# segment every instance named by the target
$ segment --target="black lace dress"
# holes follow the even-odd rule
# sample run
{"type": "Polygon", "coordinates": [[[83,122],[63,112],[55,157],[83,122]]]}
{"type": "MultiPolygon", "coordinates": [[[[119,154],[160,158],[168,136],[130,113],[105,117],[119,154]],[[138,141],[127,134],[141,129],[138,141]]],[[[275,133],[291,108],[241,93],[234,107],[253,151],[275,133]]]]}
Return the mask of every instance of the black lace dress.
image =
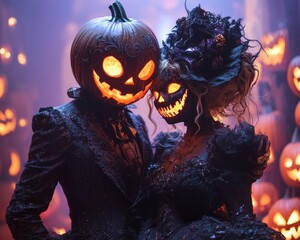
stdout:
{"type": "Polygon", "coordinates": [[[255,135],[253,127],[245,122],[233,130],[224,127],[216,130],[216,134],[209,139],[207,154],[200,156],[194,156],[174,164],[171,171],[166,169],[166,161],[170,161],[170,156],[179,156],[180,152],[178,145],[182,141],[179,135],[175,133],[169,134],[160,134],[156,146],[156,163],[152,164],[148,177],[149,201],[152,208],[153,217],[144,223],[143,229],[140,234],[139,239],[150,239],[154,240],[173,239],[199,240],[204,239],[220,239],[224,240],[251,239],[255,240],[284,239],[281,234],[267,227],[267,225],[256,219],[252,209],[251,196],[251,186],[254,181],[261,177],[269,156],[269,141],[265,135],[255,135]]]}

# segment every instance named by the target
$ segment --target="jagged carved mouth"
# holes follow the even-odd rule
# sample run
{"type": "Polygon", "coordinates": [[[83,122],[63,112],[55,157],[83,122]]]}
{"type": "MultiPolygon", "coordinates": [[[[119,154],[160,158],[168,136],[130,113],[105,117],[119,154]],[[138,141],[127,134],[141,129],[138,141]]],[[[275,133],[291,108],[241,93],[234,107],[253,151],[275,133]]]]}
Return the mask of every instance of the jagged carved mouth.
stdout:
{"type": "Polygon", "coordinates": [[[96,85],[101,92],[102,93],[102,97],[109,99],[113,99],[118,103],[116,104],[121,104],[126,105],[134,102],[142,98],[147,92],[151,86],[152,82],[151,82],[141,91],[135,94],[128,93],[124,94],[119,90],[114,88],[111,89],[111,85],[103,81],[101,83],[100,78],[97,73],[93,69],[93,75],[94,81],[96,85]]]}
{"type": "Polygon", "coordinates": [[[177,116],[182,110],[184,108],[187,96],[187,89],[186,89],[183,95],[180,99],[175,102],[175,104],[170,104],[166,107],[158,107],[157,109],[160,115],[164,117],[165,118],[171,118],[177,116]]]}
{"type": "Polygon", "coordinates": [[[287,240],[296,239],[298,239],[300,236],[300,226],[296,227],[292,227],[288,229],[284,228],[281,228],[280,232],[285,236],[287,240]]]}
{"type": "Polygon", "coordinates": [[[287,173],[288,177],[291,179],[295,181],[299,181],[300,183],[300,170],[294,169],[292,170],[288,170],[287,173]]]}

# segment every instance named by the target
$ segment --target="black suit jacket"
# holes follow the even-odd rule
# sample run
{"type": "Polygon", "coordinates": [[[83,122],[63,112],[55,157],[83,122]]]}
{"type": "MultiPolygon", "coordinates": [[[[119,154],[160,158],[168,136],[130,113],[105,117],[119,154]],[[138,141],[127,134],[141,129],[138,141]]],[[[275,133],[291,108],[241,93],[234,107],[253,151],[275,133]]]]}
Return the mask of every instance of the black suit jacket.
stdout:
{"type": "MultiPolygon", "coordinates": [[[[39,217],[40,213],[46,210],[51,199],[57,182],[61,184],[67,199],[70,210],[70,217],[72,221],[72,230],[64,237],[70,239],[129,239],[133,237],[136,229],[135,222],[131,211],[140,200],[143,194],[143,183],[141,179],[139,191],[133,197],[128,194],[127,188],[117,163],[120,159],[110,144],[110,140],[105,133],[99,117],[103,108],[100,104],[81,98],[64,105],[55,108],[51,107],[41,109],[39,113],[34,116],[32,125],[34,132],[27,162],[7,211],[7,222],[15,239],[52,239],[39,217]]],[[[143,163],[143,175],[152,157],[152,151],[145,125],[142,119],[125,109],[125,119],[137,132],[135,140],[138,144],[143,163]]]]}

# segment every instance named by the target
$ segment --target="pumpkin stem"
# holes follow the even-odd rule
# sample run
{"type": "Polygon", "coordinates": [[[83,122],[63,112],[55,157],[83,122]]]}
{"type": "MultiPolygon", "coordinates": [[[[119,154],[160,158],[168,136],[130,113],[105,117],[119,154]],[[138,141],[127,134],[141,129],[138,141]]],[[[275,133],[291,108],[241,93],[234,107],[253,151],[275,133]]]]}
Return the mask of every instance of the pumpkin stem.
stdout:
{"type": "Polygon", "coordinates": [[[300,131],[299,127],[296,127],[294,130],[292,137],[292,138],[291,142],[294,143],[299,142],[300,140],[300,131]]]}
{"type": "Polygon", "coordinates": [[[122,5],[119,1],[116,1],[116,2],[109,6],[110,12],[111,10],[112,17],[111,22],[129,22],[131,21],[127,16],[125,11],[122,5]]]}
{"type": "Polygon", "coordinates": [[[286,199],[292,198],[296,196],[296,193],[295,188],[291,187],[288,187],[286,190],[286,191],[283,198],[286,199]]]}

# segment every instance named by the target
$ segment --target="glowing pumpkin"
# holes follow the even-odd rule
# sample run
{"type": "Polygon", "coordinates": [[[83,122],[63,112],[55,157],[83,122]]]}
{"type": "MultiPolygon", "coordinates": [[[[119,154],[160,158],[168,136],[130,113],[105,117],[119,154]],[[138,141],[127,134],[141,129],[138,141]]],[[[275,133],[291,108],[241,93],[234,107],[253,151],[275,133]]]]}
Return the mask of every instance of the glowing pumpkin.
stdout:
{"type": "Polygon", "coordinates": [[[161,81],[155,81],[151,89],[151,91],[155,99],[154,104],[160,115],[165,119],[167,123],[172,124],[180,122],[184,122],[196,110],[191,108],[192,104],[188,104],[193,100],[193,94],[189,94],[189,90],[185,84],[180,80],[180,77],[177,72],[172,69],[164,69],[161,73],[161,81]]]}
{"type": "Polygon", "coordinates": [[[296,128],[291,142],[286,145],[283,150],[280,157],[280,169],[281,175],[283,179],[287,186],[294,187],[300,187],[300,148],[299,129],[296,128]]]}
{"type": "Polygon", "coordinates": [[[287,75],[288,83],[289,86],[293,93],[298,97],[300,97],[300,56],[295,56],[291,61],[288,67],[287,75]]]}
{"type": "Polygon", "coordinates": [[[21,172],[22,164],[21,155],[19,151],[14,147],[10,147],[8,143],[9,142],[1,142],[0,155],[0,176],[4,178],[5,179],[14,180],[18,180],[19,176],[21,172]]]}
{"type": "Polygon", "coordinates": [[[268,82],[261,81],[258,85],[258,90],[260,106],[259,112],[260,110],[259,118],[258,122],[256,126],[256,131],[257,133],[261,132],[269,137],[272,147],[273,153],[276,155],[281,152],[282,149],[288,140],[287,138],[286,119],[283,113],[276,109],[275,100],[272,91],[271,87],[268,82]]]}
{"type": "Polygon", "coordinates": [[[15,187],[15,183],[10,181],[1,181],[0,183],[0,187],[2,195],[1,193],[0,196],[0,222],[1,222],[5,223],[6,221],[5,217],[6,209],[10,201],[14,191],[15,187]]]}
{"type": "Polygon", "coordinates": [[[274,33],[270,33],[263,36],[261,40],[261,42],[264,48],[264,53],[260,55],[260,60],[263,64],[269,68],[282,69],[282,70],[286,67],[287,63],[286,64],[287,58],[287,48],[288,50],[287,43],[287,30],[281,30],[274,33]]]}
{"type": "Polygon", "coordinates": [[[275,153],[280,152],[288,140],[287,135],[286,123],[285,116],[278,110],[274,110],[274,111],[267,113],[262,114],[259,116],[259,120],[256,126],[256,131],[264,134],[267,135],[270,140],[272,147],[272,148],[275,153]]]}
{"type": "Polygon", "coordinates": [[[278,200],[271,208],[268,215],[268,225],[272,228],[280,232],[285,236],[287,240],[291,240],[298,239],[300,238],[300,200],[297,198],[285,198],[278,200]]]}
{"type": "Polygon", "coordinates": [[[279,197],[277,196],[279,195],[277,190],[273,184],[269,182],[265,182],[257,181],[259,182],[255,182],[252,186],[252,201],[253,209],[254,213],[260,216],[267,214],[271,206],[277,201],[279,197]]]}
{"type": "Polygon", "coordinates": [[[6,108],[2,110],[0,108],[0,137],[3,136],[4,136],[12,132],[16,129],[17,124],[16,113],[14,109],[10,108],[6,108]]]}
{"type": "Polygon", "coordinates": [[[296,106],[294,113],[294,116],[295,122],[298,128],[299,126],[300,128],[300,100],[296,106]]]}
{"type": "Polygon", "coordinates": [[[125,105],[133,103],[143,97],[149,89],[156,74],[157,67],[160,54],[159,46],[155,35],[147,25],[140,21],[127,18],[125,11],[119,1],[117,1],[109,7],[113,17],[105,17],[93,19],[85,24],[78,33],[73,42],[71,50],[71,62],[73,73],[79,85],[83,88],[87,89],[93,96],[102,101],[114,105],[125,105]]]}
{"type": "Polygon", "coordinates": [[[7,88],[7,79],[5,75],[0,75],[0,99],[2,99],[5,95],[7,88]]]}

